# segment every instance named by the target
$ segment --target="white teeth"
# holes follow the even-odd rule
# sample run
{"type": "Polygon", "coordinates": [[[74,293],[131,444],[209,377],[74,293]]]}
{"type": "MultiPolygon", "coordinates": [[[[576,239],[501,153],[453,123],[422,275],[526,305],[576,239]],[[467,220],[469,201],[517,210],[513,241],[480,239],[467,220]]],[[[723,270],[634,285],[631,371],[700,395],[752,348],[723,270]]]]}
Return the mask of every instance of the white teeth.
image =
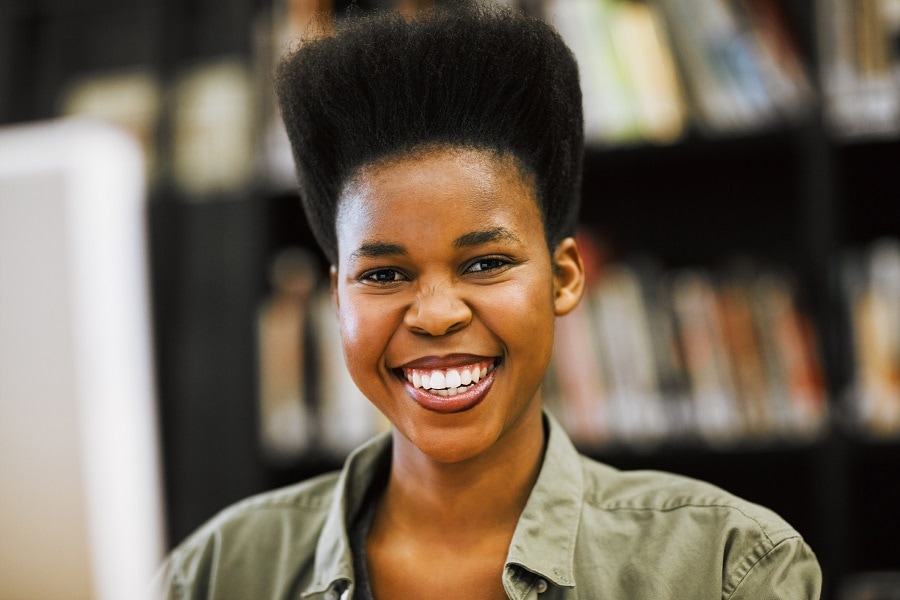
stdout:
{"type": "Polygon", "coordinates": [[[449,389],[454,389],[460,386],[462,382],[460,373],[456,370],[449,370],[446,375],[446,387],[449,389]]]}
{"type": "Polygon", "coordinates": [[[485,377],[493,365],[482,367],[456,368],[445,371],[441,370],[433,370],[425,373],[414,370],[407,371],[406,378],[414,387],[426,389],[443,396],[452,396],[464,391],[485,377]]]}
{"type": "Polygon", "coordinates": [[[447,387],[446,376],[440,371],[432,371],[430,381],[430,386],[424,386],[433,389],[439,389],[447,387]]]}

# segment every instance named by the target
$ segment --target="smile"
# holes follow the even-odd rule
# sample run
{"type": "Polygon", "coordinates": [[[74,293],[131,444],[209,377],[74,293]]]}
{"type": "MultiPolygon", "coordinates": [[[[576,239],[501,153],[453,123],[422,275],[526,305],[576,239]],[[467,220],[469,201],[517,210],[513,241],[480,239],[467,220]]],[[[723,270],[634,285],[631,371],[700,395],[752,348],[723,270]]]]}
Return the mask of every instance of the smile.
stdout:
{"type": "Polygon", "coordinates": [[[464,412],[473,408],[482,402],[493,386],[499,359],[478,359],[473,357],[471,362],[467,364],[456,359],[454,366],[440,367],[438,359],[422,359],[420,364],[413,367],[403,367],[396,370],[396,374],[406,385],[410,398],[423,408],[430,411],[443,414],[464,412]]]}
{"type": "Polygon", "coordinates": [[[471,365],[446,369],[410,369],[406,368],[402,370],[406,380],[416,388],[420,388],[441,396],[454,396],[471,388],[493,371],[495,364],[494,360],[487,360],[471,365]]]}

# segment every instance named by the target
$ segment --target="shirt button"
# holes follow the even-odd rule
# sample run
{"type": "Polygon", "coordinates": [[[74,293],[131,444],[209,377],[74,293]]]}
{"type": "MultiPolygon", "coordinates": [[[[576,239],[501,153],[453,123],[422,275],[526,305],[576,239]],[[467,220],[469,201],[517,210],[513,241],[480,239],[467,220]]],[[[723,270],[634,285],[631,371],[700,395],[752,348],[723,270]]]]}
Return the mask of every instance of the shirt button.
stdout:
{"type": "Polygon", "coordinates": [[[548,585],[546,580],[542,578],[537,579],[535,587],[538,594],[546,592],[548,588],[548,585]]]}

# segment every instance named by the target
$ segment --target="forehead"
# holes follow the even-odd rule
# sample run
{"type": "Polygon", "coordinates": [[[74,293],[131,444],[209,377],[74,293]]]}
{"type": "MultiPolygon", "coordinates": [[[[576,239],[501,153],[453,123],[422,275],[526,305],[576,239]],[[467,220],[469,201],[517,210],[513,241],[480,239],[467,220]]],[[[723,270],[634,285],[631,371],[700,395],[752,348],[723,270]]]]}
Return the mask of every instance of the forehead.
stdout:
{"type": "Polygon", "coordinates": [[[461,226],[514,220],[519,227],[533,226],[535,220],[543,232],[533,177],[510,156],[478,149],[440,148],[424,150],[412,154],[381,161],[363,168],[345,185],[339,199],[336,226],[340,253],[347,249],[342,247],[362,236],[402,235],[405,230],[425,227],[433,234],[458,230],[461,226]]]}

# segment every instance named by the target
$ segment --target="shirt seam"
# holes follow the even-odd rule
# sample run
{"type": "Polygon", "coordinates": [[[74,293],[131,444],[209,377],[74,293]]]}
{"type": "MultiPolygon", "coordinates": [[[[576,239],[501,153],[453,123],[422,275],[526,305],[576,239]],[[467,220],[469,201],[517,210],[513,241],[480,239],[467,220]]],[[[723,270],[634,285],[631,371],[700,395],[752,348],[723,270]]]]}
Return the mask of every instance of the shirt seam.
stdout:
{"type": "Polygon", "coordinates": [[[732,504],[690,503],[680,504],[676,506],[668,507],[613,506],[598,504],[586,498],[586,502],[595,508],[602,510],[609,511],[629,510],[634,511],[672,512],[674,511],[687,508],[715,508],[731,510],[740,514],[751,521],[756,524],[760,532],[770,544],[776,544],[772,538],[772,535],[788,531],[794,533],[793,529],[789,527],[772,531],[770,536],[769,529],[754,516],[746,512],[739,507],[732,504]]]}
{"type": "MultiPolygon", "coordinates": [[[[740,588],[743,583],[754,569],[774,551],[783,544],[796,540],[800,538],[799,534],[797,535],[787,537],[776,543],[775,543],[767,550],[755,561],[751,564],[744,574],[740,578],[734,586],[734,589],[730,592],[725,600],[733,598],[740,588]]],[[[755,550],[761,546],[765,546],[763,542],[761,542],[752,550],[755,550]]],[[[752,552],[748,552],[747,556],[752,555],[752,552]]]]}

